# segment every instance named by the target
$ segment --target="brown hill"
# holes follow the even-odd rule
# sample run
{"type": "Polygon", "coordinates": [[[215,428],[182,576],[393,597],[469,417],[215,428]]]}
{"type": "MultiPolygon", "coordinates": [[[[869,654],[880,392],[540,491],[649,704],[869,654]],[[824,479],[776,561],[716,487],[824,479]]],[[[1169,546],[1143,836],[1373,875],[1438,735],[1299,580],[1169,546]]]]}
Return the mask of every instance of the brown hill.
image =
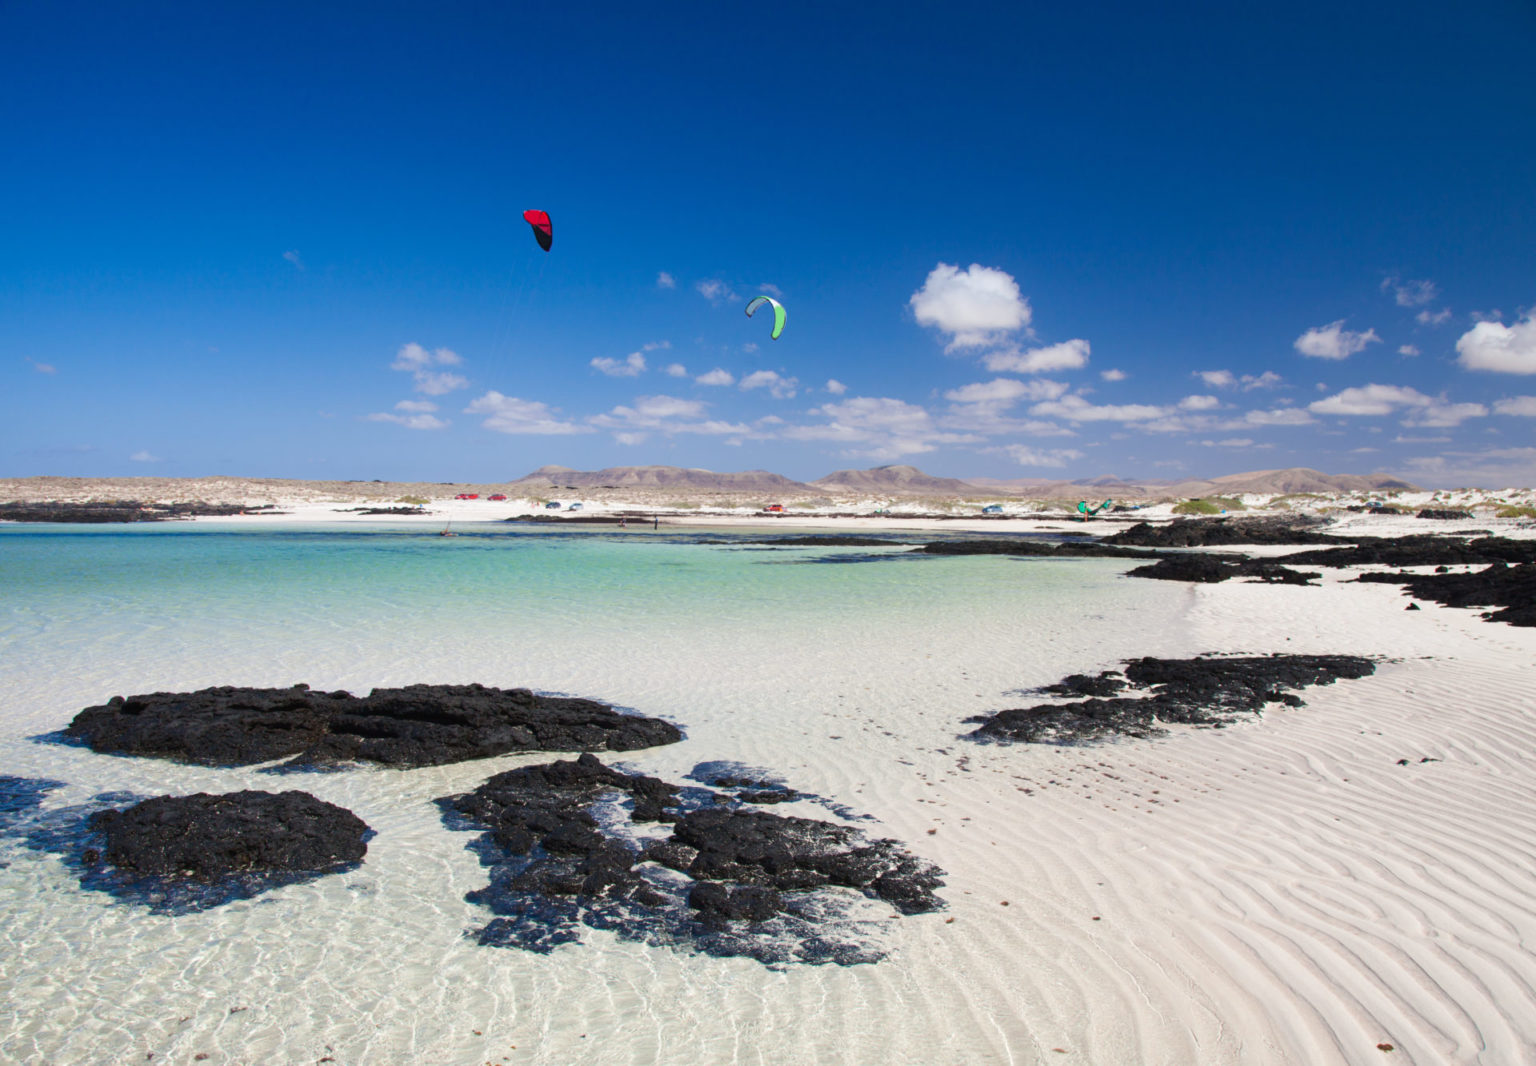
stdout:
{"type": "Polygon", "coordinates": [[[526,488],[552,487],[642,489],[648,488],[732,492],[810,492],[812,487],[777,474],[760,470],[721,473],[703,469],[654,465],[605,468],[591,473],[560,466],[545,466],[509,484],[526,488]]]}
{"type": "Polygon", "coordinates": [[[864,470],[841,470],[812,481],[810,485],[832,492],[923,495],[970,495],[975,493],[975,486],[963,480],[930,476],[909,465],[891,465],[864,470]]]}

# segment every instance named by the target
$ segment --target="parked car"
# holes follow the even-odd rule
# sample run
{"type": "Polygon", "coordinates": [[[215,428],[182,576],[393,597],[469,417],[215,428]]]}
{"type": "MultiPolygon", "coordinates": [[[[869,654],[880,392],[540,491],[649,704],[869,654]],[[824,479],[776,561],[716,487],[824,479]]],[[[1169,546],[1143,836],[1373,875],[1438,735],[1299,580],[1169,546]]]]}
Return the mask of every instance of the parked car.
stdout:
{"type": "Polygon", "coordinates": [[[488,500],[493,501],[505,501],[508,497],[504,494],[498,494],[489,495],[488,500]]]}
{"type": "Polygon", "coordinates": [[[562,505],[556,501],[552,501],[545,504],[545,509],[552,510],[556,510],[560,509],[562,505]]]}
{"type": "Polygon", "coordinates": [[[580,502],[574,502],[566,509],[570,511],[578,511],[583,509],[583,504],[580,502]]]}
{"type": "Polygon", "coordinates": [[[782,504],[772,504],[765,506],[764,511],[768,513],[784,513],[784,508],[782,504]]]}

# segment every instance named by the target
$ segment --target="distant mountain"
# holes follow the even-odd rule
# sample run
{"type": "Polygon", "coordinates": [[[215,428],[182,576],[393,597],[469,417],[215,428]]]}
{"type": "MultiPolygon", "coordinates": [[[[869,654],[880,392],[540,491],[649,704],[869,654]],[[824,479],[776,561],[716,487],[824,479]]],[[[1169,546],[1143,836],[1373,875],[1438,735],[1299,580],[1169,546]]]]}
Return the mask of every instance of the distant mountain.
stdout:
{"type": "Polygon", "coordinates": [[[702,469],[652,465],[608,468],[589,472],[562,466],[546,466],[507,484],[528,489],[644,489],[781,495],[827,493],[866,496],[970,496],[1004,494],[1036,498],[1094,498],[1143,499],[1151,497],[1198,497],[1247,493],[1260,494],[1418,491],[1415,486],[1389,475],[1330,475],[1304,468],[1247,472],[1208,479],[1125,479],[1112,475],[1076,480],[978,478],[967,480],[931,476],[909,465],[888,465],[865,470],[840,470],[805,484],[764,470],[722,473],[702,469]]]}
{"type": "Polygon", "coordinates": [[[967,495],[975,493],[975,487],[970,483],[959,479],[932,477],[909,465],[889,465],[866,470],[841,470],[815,480],[810,485],[829,491],[868,494],[967,495]]]}
{"type": "Polygon", "coordinates": [[[734,473],[722,473],[702,469],[652,465],[607,468],[590,473],[560,466],[544,466],[509,485],[587,488],[675,488],[699,491],[786,492],[810,492],[812,487],[774,473],[758,470],[734,473]]]}

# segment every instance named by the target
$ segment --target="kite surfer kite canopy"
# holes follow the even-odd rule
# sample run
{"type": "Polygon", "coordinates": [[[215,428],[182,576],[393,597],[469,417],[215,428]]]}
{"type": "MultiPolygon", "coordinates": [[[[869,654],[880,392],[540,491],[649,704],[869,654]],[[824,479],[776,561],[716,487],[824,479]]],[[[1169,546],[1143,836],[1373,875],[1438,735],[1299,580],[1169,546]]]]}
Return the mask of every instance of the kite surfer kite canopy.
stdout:
{"type": "Polygon", "coordinates": [[[524,220],[532,227],[533,233],[540,247],[547,252],[551,249],[552,242],[552,225],[548,213],[540,210],[528,210],[523,213],[524,220]]]}
{"type": "Polygon", "coordinates": [[[760,295],[751,300],[745,310],[746,316],[751,317],[758,308],[765,304],[771,305],[774,312],[774,324],[771,334],[772,339],[777,340],[783,330],[787,317],[787,313],[784,307],[777,301],[772,298],[760,295]]]}

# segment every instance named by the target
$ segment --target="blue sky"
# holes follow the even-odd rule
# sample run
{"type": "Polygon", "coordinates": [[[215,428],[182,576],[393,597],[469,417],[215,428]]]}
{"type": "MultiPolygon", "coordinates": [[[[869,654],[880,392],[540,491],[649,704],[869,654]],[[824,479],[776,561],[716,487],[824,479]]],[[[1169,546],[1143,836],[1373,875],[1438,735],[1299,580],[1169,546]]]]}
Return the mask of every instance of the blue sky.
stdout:
{"type": "Polygon", "coordinates": [[[899,461],[948,477],[1204,476],[1288,466],[1399,474],[1429,486],[1536,484],[1536,8],[1529,3],[1211,4],[781,4],[766,10],[717,4],[273,3],[112,5],[6,0],[0,9],[0,473],[502,481],[551,462],[585,469],[651,463],[814,476],[899,461]],[[779,296],[790,315],[780,340],[742,307],[758,293],[779,296]],[[554,250],[541,252],[520,214],[534,207],[554,218],[554,250]]]}

